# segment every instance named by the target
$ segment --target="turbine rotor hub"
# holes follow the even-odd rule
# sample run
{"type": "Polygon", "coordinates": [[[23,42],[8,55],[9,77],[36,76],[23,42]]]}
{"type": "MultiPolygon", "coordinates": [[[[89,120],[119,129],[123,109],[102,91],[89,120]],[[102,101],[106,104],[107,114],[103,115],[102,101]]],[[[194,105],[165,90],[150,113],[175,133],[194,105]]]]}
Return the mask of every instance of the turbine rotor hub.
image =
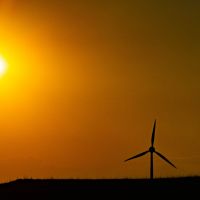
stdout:
{"type": "Polygon", "coordinates": [[[151,153],[155,152],[155,148],[154,147],[150,147],[149,150],[151,153]]]}

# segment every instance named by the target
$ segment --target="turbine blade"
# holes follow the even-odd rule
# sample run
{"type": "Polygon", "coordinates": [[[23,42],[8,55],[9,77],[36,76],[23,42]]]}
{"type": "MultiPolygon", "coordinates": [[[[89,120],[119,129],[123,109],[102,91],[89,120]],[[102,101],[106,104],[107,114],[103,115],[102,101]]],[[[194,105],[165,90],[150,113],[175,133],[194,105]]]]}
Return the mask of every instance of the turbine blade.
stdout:
{"type": "Polygon", "coordinates": [[[172,163],[164,156],[160,153],[156,151],[154,152],[160,157],[171,165],[175,168],[177,167],[172,163]]]}
{"type": "Polygon", "coordinates": [[[137,158],[142,156],[148,153],[150,151],[146,151],[144,152],[143,152],[132,157],[125,160],[124,162],[137,158]]]}
{"type": "Polygon", "coordinates": [[[153,128],[151,141],[152,147],[154,144],[155,134],[156,124],[156,120],[155,120],[153,128]]]}

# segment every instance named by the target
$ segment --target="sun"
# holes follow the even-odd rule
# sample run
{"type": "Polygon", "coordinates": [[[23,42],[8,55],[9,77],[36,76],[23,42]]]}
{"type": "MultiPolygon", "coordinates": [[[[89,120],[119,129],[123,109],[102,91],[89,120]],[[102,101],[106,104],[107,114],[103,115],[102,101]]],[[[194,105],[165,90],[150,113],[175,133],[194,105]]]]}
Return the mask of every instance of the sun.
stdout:
{"type": "Polygon", "coordinates": [[[0,76],[3,76],[5,73],[7,68],[7,64],[5,60],[1,55],[0,57],[0,76]]]}

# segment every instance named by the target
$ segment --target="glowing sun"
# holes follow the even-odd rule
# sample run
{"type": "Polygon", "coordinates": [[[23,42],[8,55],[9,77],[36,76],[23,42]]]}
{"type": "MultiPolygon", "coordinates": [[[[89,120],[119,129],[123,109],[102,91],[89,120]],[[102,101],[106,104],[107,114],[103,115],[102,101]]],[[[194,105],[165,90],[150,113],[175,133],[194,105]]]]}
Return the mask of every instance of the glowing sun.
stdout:
{"type": "Polygon", "coordinates": [[[7,68],[7,64],[5,60],[1,55],[0,57],[0,76],[3,76],[5,73],[7,68]]]}

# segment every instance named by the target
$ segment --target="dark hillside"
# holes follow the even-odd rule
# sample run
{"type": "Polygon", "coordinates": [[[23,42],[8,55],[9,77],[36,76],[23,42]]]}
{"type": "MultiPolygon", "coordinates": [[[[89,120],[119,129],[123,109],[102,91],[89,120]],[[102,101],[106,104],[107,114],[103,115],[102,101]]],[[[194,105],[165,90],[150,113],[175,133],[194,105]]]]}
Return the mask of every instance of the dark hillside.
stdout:
{"type": "Polygon", "coordinates": [[[117,197],[130,198],[130,194],[133,200],[134,199],[139,196],[153,197],[160,200],[160,195],[164,195],[161,197],[170,197],[171,195],[175,195],[179,197],[189,197],[194,198],[199,196],[200,184],[200,177],[184,177],[182,178],[170,178],[156,179],[152,181],[145,179],[87,179],[65,179],[61,180],[55,179],[20,179],[9,183],[1,184],[0,187],[0,194],[7,197],[7,198],[11,197],[27,199],[40,199],[54,197],[69,197],[70,199],[78,197],[85,198],[95,199],[99,197],[104,198],[113,197],[111,198],[117,197]]]}

